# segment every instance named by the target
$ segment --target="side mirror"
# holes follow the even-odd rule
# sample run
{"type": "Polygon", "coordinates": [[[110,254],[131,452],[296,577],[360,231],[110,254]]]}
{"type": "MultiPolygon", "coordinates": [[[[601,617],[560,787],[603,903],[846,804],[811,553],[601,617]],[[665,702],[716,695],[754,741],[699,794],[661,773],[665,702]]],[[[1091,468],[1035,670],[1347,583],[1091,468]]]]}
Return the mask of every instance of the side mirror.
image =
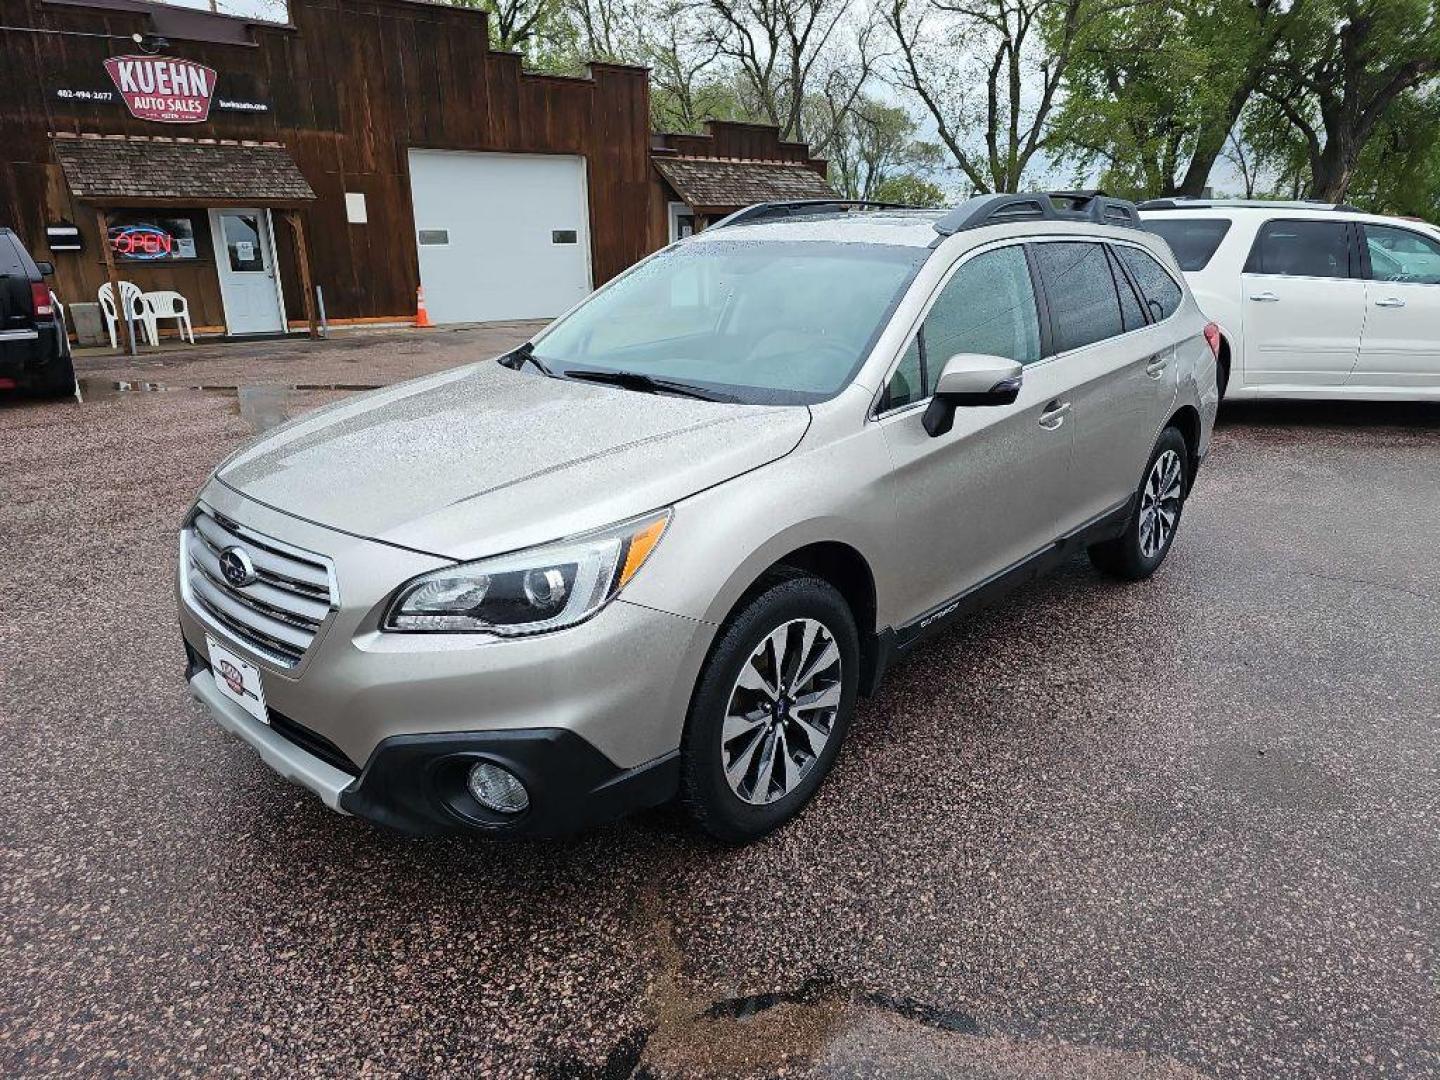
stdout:
{"type": "Polygon", "coordinates": [[[923,424],[929,436],[938,437],[952,429],[955,409],[962,406],[994,406],[1012,404],[1017,398],[1023,381],[1023,370],[1020,363],[1003,357],[982,354],[960,353],[949,358],[940,374],[933,397],[923,419],[923,424]]]}
{"type": "Polygon", "coordinates": [[[36,260],[36,266],[40,274],[44,277],[54,276],[55,270],[53,263],[49,261],[40,260],[36,260]]]}

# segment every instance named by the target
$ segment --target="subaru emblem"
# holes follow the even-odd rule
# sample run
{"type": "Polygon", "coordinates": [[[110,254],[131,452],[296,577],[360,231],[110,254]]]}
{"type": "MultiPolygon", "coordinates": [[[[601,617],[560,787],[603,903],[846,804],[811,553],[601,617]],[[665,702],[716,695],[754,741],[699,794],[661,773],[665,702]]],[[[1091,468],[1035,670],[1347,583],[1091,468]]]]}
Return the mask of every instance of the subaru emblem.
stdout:
{"type": "Polygon", "coordinates": [[[256,579],[255,569],[249,555],[241,548],[232,546],[224,550],[219,557],[220,568],[226,580],[232,587],[240,588],[253,583],[256,579]]]}

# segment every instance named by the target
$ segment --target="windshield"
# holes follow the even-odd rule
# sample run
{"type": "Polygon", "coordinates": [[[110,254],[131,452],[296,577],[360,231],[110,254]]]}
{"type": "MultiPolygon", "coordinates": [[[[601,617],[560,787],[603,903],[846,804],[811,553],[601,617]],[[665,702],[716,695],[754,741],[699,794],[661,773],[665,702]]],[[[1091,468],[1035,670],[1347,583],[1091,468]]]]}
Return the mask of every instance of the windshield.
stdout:
{"type": "Polygon", "coordinates": [[[929,250],[902,246],[824,242],[710,241],[682,244],[658,254],[594,296],[536,340],[534,354],[559,376],[597,370],[633,373],[709,390],[722,399],[765,404],[812,403],[835,395],[852,379],[929,250]]]}

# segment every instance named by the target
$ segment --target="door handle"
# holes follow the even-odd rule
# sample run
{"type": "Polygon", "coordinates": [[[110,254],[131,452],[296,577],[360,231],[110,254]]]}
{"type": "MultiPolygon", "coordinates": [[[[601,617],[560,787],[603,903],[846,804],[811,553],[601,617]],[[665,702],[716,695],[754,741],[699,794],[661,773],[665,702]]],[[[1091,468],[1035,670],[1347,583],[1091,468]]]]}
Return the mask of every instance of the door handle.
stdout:
{"type": "Polygon", "coordinates": [[[1402,299],[1398,297],[1388,297],[1375,301],[1375,306],[1386,308],[1400,308],[1405,306],[1406,302],[1402,299]]]}
{"type": "Polygon", "coordinates": [[[1257,302],[1279,302],[1280,298],[1272,292],[1263,292],[1251,295],[1251,300],[1257,302]]]}
{"type": "Polygon", "coordinates": [[[1168,355],[1160,354],[1149,358],[1145,368],[1146,374],[1152,378],[1159,379],[1163,374],[1168,364],[1168,355]]]}
{"type": "Polygon", "coordinates": [[[1052,401],[1045,408],[1038,420],[1039,426],[1047,430],[1056,430],[1063,424],[1065,419],[1071,413],[1071,403],[1067,402],[1061,403],[1057,401],[1052,401]]]}

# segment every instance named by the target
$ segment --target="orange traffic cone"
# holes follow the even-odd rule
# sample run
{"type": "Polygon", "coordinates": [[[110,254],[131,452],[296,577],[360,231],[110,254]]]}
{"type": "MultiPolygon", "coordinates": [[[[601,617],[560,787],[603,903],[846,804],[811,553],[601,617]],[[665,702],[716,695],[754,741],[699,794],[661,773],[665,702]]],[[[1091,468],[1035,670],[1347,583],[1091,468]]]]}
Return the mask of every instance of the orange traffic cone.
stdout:
{"type": "Polygon", "coordinates": [[[425,304],[423,287],[417,287],[417,311],[414,325],[418,328],[429,328],[434,325],[431,321],[425,304]]]}

